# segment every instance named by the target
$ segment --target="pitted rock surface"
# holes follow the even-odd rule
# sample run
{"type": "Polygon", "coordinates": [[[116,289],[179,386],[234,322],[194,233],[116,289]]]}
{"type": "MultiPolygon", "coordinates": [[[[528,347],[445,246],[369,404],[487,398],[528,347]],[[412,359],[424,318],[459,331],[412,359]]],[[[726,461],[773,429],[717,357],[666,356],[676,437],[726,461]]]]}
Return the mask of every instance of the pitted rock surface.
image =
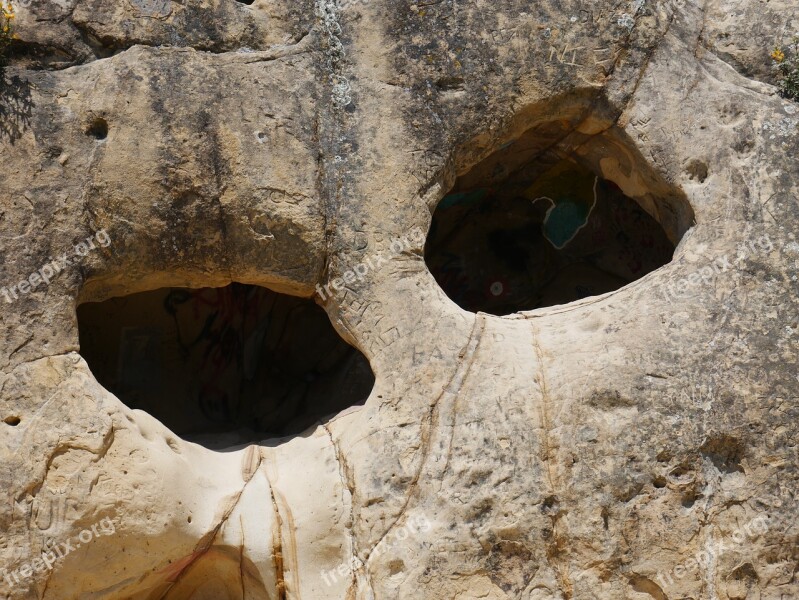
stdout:
{"type": "Polygon", "coordinates": [[[66,252],[73,260],[51,282],[0,300],[0,570],[0,597],[12,599],[481,599],[782,600],[799,597],[799,368],[799,199],[799,105],[778,97],[767,55],[797,30],[799,7],[790,2],[695,1],[429,2],[384,1],[184,0],[34,0],[18,9],[17,37],[0,96],[0,248],[0,287],[8,290],[66,252]],[[233,282],[258,285],[321,303],[339,334],[368,358],[377,381],[366,403],[321,421],[303,435],[215,451],[181,439],[148,414],[132,410],[99,384],[79,352],[77,305],[167,287],[221,287],[233,282]],[[499,317],[462,310],[446,296],[424,264],[424,242],[408,234],[428,230],[436,206],[452,186],[522,139],[528,161],[567,157],[614,184],[658,221],[677,248],[673,262],[616,291],[572,303],[499,317]],[[111,530],[46,564],[34,562],[105,519],[111,530]],[[76,258],[72,249],[102,230],[111,242],[76,258]],[[361,277],[346,276],[379,252],[384,260],[361,277]],[[400,252],[390,252],[393,239],[417,240],[400,252]],[[347,282],[329,295],[317,292],[339,279],[347,282]]]}

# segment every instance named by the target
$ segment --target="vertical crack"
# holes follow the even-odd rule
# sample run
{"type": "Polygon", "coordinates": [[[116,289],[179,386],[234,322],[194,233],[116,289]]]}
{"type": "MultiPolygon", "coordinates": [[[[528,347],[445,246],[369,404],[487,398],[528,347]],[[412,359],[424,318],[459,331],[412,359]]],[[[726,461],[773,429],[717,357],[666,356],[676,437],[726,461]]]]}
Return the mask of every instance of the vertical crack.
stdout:
{"type": "Polygon", "coordinates": [[[248,485],[263,462],[263,457],[257,446],[250,446],[245,452],[242,473],[244,484],[241,489],[228,502],[218,523],[200,539],[189,559],[172,578],[168,585],[157,600],[162,600],[167,597],[171,589],[180,582],[180,581],[196,562],[200,559],[209,551],[222,528],[227,522],[231,515],[238,505],[248,485]]]}
{"type": "MultiPolygon", "coordinates": [[[[371,584],[367,570],[364,564],[358,556],[358,551],[354,531],[355,517],[354,510],[355,487],[352,475],[342,451],[339,445],[334,438],[332,433],[327,424],[322,424],[330,439],[335,456],[339,467],[339,473],[343,488],[342,495],[342,499],[345,503],[345,511],[346,509],[346,499],[344,493],[346,490],[349,494],[349,523],[348,527],[350,542],[350,553],[353,559],[352,564],[357,566],[360,562],[360,567],[364,572],[364,577],[371,590],[371,584]]],[[[352,575],[351,592],[357,592],[357,570],[353,568],[352,575]]]]}
{"type": "Polygon", "coordinates": [[[705,31],[707,27],[708,16],[709,8],[709,0],[705,0],[704,4],[702,8],[702,22],[700,30],[698,34],[693,54],[695,58],[699,58],[698,54],[699,54],[700,47],[705,46],[704,41],[705,31]]]}
{"type": "Polygon", "coordinates": [[[277,592],[277,600],[286,600],[287,596],[287,589],[285,575],[284,553],[282,541],[283,521],[279,508],[273,484],[266,470],[265,472],[270,489],[270,497],[273,510],[275,517],[275,524],[273,532],[272,549],[275,572],[277,592]]]}
{"type": "Polygon", "coordinates": [[[239,551],[239,571],[241,590],[241,596],[242,600],[246,600],[246,594],[244,570],[244,559],[245,537],[245,533],[243,519],[240,515],[239,519],[241,531],[241,539],[239,551]]]}
{"type": "Polygon", "coordinates": [[[332,95],[334,104],[339,107],[346,107],[353,101],[350,95],[351,87],[349,80],[343,75],[344,51],[343,43],[339,37],[342,33],[342,29],[338,19],[339,15],[336,0],[317,0],[315,11],[317,17],[320,21],[325,38],[324,40],[326,64],[332,87],[332,95]]]}
{"type": "MultiPolygon", "coordinates": [[[[466,344],[460,352],[457,367],[447,383],[431,405],[427,417],[427,428],[422,428],[422,456],[419,466],[410,483],[406,497],[398,515],[370,551],[367,556],[367,565],[374,551],[398,524],[404,516],[411,502],[418,492],[419,482],[429,460],[433,445],[433,437],[437,430],[441,420],[441,410],[440,406],[444,397],[451,397],[454,402],[461,390],[470,372],[486,326],[486,319],[484,315],[477,314],[466,344]]],[[[454,436],[454,429],[450,434],[454,436]]]]}
{"type": "Polygon", "coordinates": [[[337,252],[334,241],[341,206],[346,174],[342,172],[343,163],[351,158],[344,143],[344,109],[352,103],[350,81],[345,75],[346,59],[344,45],[340,38],[342,34],[337,0],[314,0],[314,12],[319,32],[321,60],[318,69],[322,82],[320,87],[331,101],[322,103],[325,108],[317,111],[316,135],[319,142],[318,168],[319,174],[317,183],[324,206],[324,234],[325,254],[321,277],[326,280],[332,268],[333,257],[337,252]]]}
{"type": "Polygon", "coordinates": [[[552,537],[547,549],[547,558],[557,574],[566,600],[571,600],[573,592],[573,586],[568,573],[568,568],[560,564],[560,556],[566,544],[565,539],[559,527],[560,520],[563,514],[557,506],[558,493],[557,476],[553,469],[553,458],[550,438],[552,429],[551,416],[551,398],[545,371],[545,353],[540,343],[540,334],[533,321],[530,321],[532,340],[538,366],[538,371],[535,378],[541,392],[541,400],[538,406],[539,420],[543,431],[541,437],[541,459],[544,463],[549,492],[545,505],[549,502],[554,512],[549,516],[552,522],[552,537]]]}

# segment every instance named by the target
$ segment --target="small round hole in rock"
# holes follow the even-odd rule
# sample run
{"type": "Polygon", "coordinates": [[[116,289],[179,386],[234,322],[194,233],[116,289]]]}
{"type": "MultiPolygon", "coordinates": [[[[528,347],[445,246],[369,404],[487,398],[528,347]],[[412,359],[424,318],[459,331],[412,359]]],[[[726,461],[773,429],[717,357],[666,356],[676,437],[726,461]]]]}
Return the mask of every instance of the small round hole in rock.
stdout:
{"type": "Polygon", "coordinates": [[[21,421],[20,417],[14,416],[9,416],[4,419],[4,423],[5,423],[10,426],[15,427],[19,425],[21,421]]]}
{"type": "Polygon", "coordinates": [[[95,118],[86,130],[87,135],[98,140],[102,140],[106,139],[109,131],[107,120],[100,118],[95,118]]]}
{"type": "Polygon", "coordinates": [[[366,400],[374,384],[374,376],[366,358],[340,338],[323,309],[310,300],[282,295],[261,287],[234,283],[224,288],[167,288],[78,306],[80,350],[98,381],[129,407],[146,411],[182,438],[216,449],[298,434],[325,418],[366,400]]]}

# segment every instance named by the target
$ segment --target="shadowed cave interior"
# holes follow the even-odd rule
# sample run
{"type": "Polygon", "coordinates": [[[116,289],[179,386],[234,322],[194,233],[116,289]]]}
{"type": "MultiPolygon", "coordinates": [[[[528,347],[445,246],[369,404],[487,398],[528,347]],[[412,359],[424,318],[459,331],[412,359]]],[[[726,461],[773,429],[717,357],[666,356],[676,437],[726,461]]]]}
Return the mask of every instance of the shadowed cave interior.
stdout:
{"type": "Polygon", "coordinates": [[[182,438],[216,449],[298,434],[327,417],[366,400],[375,381],[366,357],[339,337],[323,309],[310,300],[286,296],[261,287],[235,283],[223,288],[188,289],[168,288],[116,298],[99,303],[85,303],[78,307],[81,352],[98,381],[129,407],[146,411],[182,438]]]}
{"type": "MultiPolygon", "coordinates": [[[[442,199],[435,210],[424,254],[430,271],[449,298],[466,310],[501,315],[563,304],[617,290],[670,262],[685,227],[672,227],[671,237],[653,214],[684,223],[692,218],[691,210],[676,198],[648,199],[650,211],[624,193],[617,184],[600,176],[590,164],[559,148],[545,148],[558,134],[557,129],[536,136],[536,131],[504,147],[457,180],[449,194],[442,199]]],[[[631,160],[620,152],[616,162],[631,160]]],[[[608,143],[602,150],[614,147],[608,143]]]]}

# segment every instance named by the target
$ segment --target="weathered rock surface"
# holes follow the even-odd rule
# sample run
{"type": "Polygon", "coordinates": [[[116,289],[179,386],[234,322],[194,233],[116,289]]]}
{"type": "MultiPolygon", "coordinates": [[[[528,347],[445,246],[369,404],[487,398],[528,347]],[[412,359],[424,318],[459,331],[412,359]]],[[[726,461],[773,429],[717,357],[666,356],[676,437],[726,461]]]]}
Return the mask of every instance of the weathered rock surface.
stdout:
{"type": "Polygon", "coordinates": [[[482,599],[783,600],[799,597],[799,393],[798,105],[781,99],[769,83],[768,56],[777,36],[797,29],[799,7],[787,2],[456,2],[257,2],[34,1],[19,10],[19,42],[0,97],[0,248],[0,286],[7,290],[100,229],[112,242],[75,261],[49,283],[0,302],[0,532],[0,591],[5,598],[330,599],[482,599]],[[616,292],[573,304],[500,318],[462,311],[445,296],[425,267],[420,243],[323,302],[338,331],[368,357],[378,381],[365,407],[351,409],[299,437],[219,453],[185,442],[145,413],[130,410],[97,383],[79,353],[76,304],[167,286],[220,286],[236,280],[306,297],[416,228],[427,229],[434,208],[456,178],[526,132],[541,145],[575,157],[639,201],[680,245],[673,263],[616,292]],[[49,569],[33,561],[107,519],[90,543],[60,554],[49,569]]]}

